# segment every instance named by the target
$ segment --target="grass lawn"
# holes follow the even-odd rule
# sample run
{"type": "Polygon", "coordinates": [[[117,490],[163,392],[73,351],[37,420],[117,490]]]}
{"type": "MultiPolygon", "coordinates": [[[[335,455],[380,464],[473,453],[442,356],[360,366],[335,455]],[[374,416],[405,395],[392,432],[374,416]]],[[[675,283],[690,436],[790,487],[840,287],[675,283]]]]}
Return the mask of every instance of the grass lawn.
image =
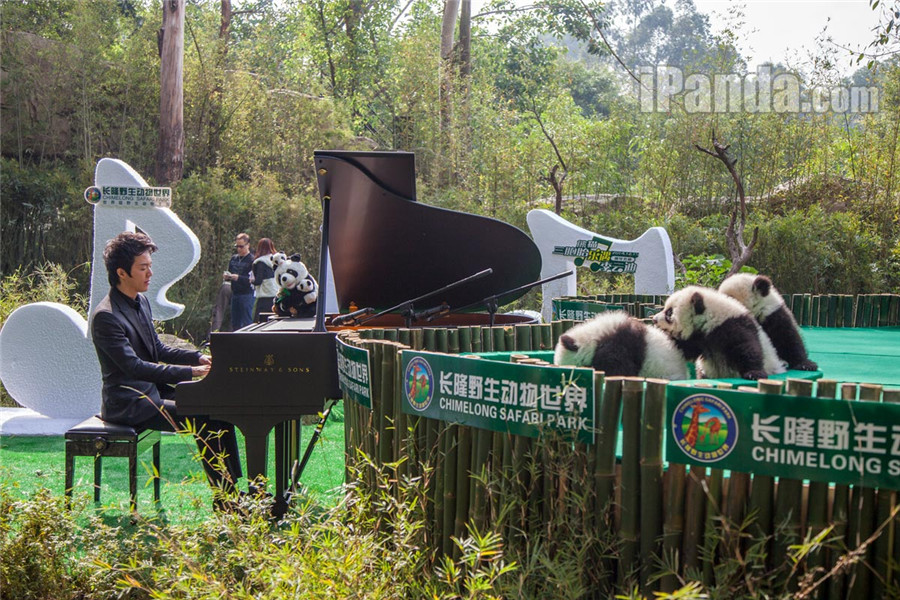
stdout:
{"type": "MultiPolygon", "coordinates": [[[[63,436],[5,436],[0,439],[0,487],[14,498],[29,497],[43,487],[61,497],[64,491],[65,471],[65,442],[63,436]]],[[[197,448],[192,438],[186,435],[163,434],[161,446],[161,503],[165,518],[170,522],[187,523],[205,519],[211,514],[211,492],[200,464],[194,458],[197,448]]],[[[344,476],[344,439],[343,406],[339,403],[334,409],[301,478],[301,486],[311,498],[324,505],[333,505],[342,495],[341,488],[344,476]]],[[[127,463],[126,458],[107,458],[102,461],[101,508],[105,513],[128,513],[129,505],[127,463]]],[[[93,462],[88,456],[75,459],[75,505],[93,507],[93,462]]],[[[138,488],[138,512],[145,517],[155,515],[152,484],[148,476],[152,465],[152,453],[146,452],[139,459],[138,488]]],[[[269,475],[274,473],[274,435],[270,434],[269,475]]],[[[304,451],[315,426],[304,426],[302,447],[304,451]]],[[[237,433],[243,460],[243,436],[237,433]]],[[[239,481],[240,488],[246,490],[246,479],[239,481]]]]}

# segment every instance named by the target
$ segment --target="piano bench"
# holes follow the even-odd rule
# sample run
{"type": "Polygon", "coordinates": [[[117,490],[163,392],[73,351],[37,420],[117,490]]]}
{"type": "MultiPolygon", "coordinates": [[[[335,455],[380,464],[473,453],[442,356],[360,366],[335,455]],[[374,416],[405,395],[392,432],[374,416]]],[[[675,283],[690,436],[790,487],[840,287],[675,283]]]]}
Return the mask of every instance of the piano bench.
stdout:
{"type": "Polygon", "coordinates": [[[137,457],[151,448],[153,452],[154,501],[158,508],[160,501],[160,481],[159,477],[160,459],[160,432],[155,430],[139,429],[129,426],[110,423],[94,416],[69,429],[65,434],[66,463],[65,468],[65,493],[67,506],[69,505],[74,484],[74,459],[78,456],[92,456],[94,460],[94,503],[100,503],[101,470],[103,457],[121,457],[129,459],[130,509],[136,512],[137,496],[137,457]]]}

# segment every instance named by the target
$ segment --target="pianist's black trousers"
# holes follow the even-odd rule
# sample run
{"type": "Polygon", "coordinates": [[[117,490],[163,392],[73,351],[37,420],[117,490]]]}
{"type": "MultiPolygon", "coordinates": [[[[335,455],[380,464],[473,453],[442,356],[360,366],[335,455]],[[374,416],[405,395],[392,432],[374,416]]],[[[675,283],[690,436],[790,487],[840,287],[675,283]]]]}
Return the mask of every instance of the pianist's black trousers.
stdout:
{"type": "Polygon", "coordinates": [[[173,422],[182,432],[189,429],[197,434],[195,438],[201,455],[201,462],[211,485],[226,492],[234,492],[235,484],[242,473],[237,442],[233,426],[225,422],[201,416],[182,417],[178,415],[176,403],[172,400],[163,400],[164,406],[157,415],[136,425],[142,428],[161,431],[176,431],[173,422]],[[224,462],[228,477],[217,468],[224,462]],[[185,422],[189,421],[193,424],[190,429],[185,422]],[[163,410],[167,413],[171,420],[164,415],[163,410]]]}

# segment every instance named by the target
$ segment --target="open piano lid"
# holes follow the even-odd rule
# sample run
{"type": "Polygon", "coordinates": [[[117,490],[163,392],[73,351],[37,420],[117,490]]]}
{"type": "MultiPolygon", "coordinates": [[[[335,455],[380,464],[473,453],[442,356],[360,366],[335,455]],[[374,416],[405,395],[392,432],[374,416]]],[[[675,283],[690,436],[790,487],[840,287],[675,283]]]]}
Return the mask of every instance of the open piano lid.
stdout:
{"type": "MultiPolygon", "coordinates": [[[[530,237],[518,228],[491,218],[416,203],[414,154],[406,152],[319,151],[314,153],[320,196],[330,198],[328,243],[338,303],[341,311],[348,311],[351,303],[360,308],[387,309],[489,268],[494,269],[491,275],[429,298],[416,308],[425,308],[445,302],[454,310],[540,279],[541,255],[530,237]]],[[[500,297],[500,304],[509,303],[527,292],[500,297]]]]}

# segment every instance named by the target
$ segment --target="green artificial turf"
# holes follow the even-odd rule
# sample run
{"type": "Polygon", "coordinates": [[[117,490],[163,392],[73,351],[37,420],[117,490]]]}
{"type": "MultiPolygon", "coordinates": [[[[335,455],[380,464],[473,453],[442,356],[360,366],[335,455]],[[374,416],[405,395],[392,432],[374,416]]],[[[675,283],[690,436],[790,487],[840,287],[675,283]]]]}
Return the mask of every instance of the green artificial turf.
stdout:
{"type": "MultiPolygon", "coordinates": [[[[14,498],[31,497],[39,488],[46,488],[58,496],[63,496],[65,477],[65,442],[63,436],[2,436],[0,440],[0,487],[14,498]]],[[[211,493],[201,466],[195,459],[197,448],[192,438],[186,435],[163,434],[161,445],[160,471],[161,479],[161,507],[168,521],[188,523],[207,518],[211,513],[212,502],[211,493]]],[[[339,403],[333,411],[300,480],[303,493],[324,505],[333,505],[340,498],[344,475],[344,440],[343,407],[339,403]]],[[[101,508],[106,513],[127,512],[129,508],[127,458],[105,458],[102,463],[101,508]]],[[[75,463],[74,507],[93,506],[93,460],[89,457],[76,457],[75,463]]],[[[157,513],[153,503],[153,489],[149,474],[152,467],[152,453],[148,451],[139,457],[138,486],[138,512],[147,517],[157,513]]],[[[270,435],[268,474],[274,474],[274,435],[270,435]]],[[[302,447],[304,451],[315,427],[303,426],[302,447]]],[[[239,482],[239,488],[246,490],[246,478],[239,482]]],[[[243,437],[238,433],[239,446],[243,449],[243,437]]]]}

